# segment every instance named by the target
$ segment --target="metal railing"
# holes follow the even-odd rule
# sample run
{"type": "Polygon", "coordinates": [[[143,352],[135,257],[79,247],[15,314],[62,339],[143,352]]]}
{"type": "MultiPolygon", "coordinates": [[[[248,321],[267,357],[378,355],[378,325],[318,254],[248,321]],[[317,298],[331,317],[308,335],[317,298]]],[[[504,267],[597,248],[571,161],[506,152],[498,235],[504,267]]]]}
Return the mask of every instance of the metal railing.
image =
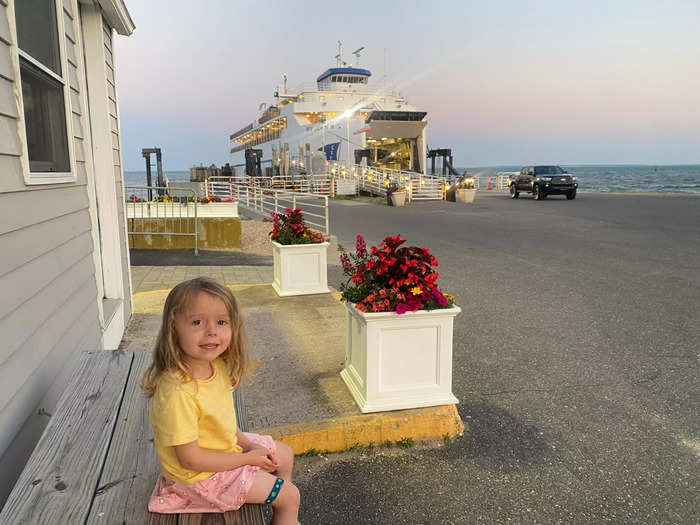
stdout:
{"type": "Polygon", "coordinates": [[[207,191],[212,195],[225,199],[232,199],[238,202],[239,208],[243,207],[268,217],[271,212],[280,213],[287,208],[301,208],[306,222],[310,226],[323,232],[325,236],[330,235],[328,203],[328,196],[329,180],[314,182],[313,178],[301,187],[316,191],[293,191],[285,189],[276,189],[271,186],[260,185],[261,179],[257,178],[254,185],[229,181],[211,180],[207,182],[207,191]]]}
{"type": "Polygon", "coordinates": [[[342,164],[334,162],[329,165],[330,173],[341,178],[355,178],[358,182],[358,189],[377,195],[384,196],[392,185],[406,189],[408,200],[439,200],[443,198],[443,188],[446,180],[440,176],[424,174],[418,172],[357,165],[353,165],[349,168],[342,164]]]}
{"type": "Polygon", "coordinates": [[[206,182],[206,196],[213,195],[225,199],[236,199],[235,185],[243,185],[265,189],[278,190],[283,190],[291,192],[306,193],[311,193],[323,195],[328,195],[330,191],[330,178],[326,175],[293,175],[295,176],[251,177],[210,177],[206,182]]]}
{"type": "Polygon", "coordinates": [[[194,190],[182,189],[178,188],[177,192],[182,196],[171,199],[167,193],[168,187],[148,186],[124,186],[124,192],[128,235],[187,236],[194,238],[194,253],[198,256],[198,210],[197,195],[194,190]],[[148,199],[155,195],[155,200],[148,199]],[[155,219],[163,219],[156,223],[155,219]]]}

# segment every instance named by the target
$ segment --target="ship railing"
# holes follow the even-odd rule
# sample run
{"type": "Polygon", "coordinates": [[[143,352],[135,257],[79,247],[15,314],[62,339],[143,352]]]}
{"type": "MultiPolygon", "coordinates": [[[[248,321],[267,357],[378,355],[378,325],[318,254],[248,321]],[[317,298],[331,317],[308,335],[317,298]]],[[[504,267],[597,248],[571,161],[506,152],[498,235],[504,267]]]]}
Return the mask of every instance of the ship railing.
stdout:
{"type": "Polygon", "coordinates": [[[178,188],[175,196],[170,196],[168,187],[150,186],[124,186],[124,193],[128,235],[133,237],[133,247],[137,248],[151,236],[193,237],[194,245],[194,254],[198,256],[198,196],[196,191],[190,189],[178,188]]]}
{"type": "MultiPolygon", "coordinates": [[[[401,96],[400,91],[393,87],[385,87],[382,82],[370,82],[367,84],[351,84],[352,88],[333,91],[333,93],[353,93],[365,95],[390,96],[401,96]]],[[[286,96],[292,98],[298,96],[298,94],[315,92],[326,93],[326,91],[319,91],[317,82],[305,82],[299,84],[287,93],[279,95],[282,100],[286,96]]],[[[304,102],[303,97],[299,102],[304,102]]]]}
{"type": "Polygon", "coordinates": [[[329,171],[331,176],[343,178],[354,177],[358,182],[358,190],[367,192],[377,195],[385,196],[389,187],[406,188],[409,201],[416,200],[439,200],[444,198],[445,179],[439,176],[410,171],[358,165],[347,166],[338,162],[329,162],[329,171]]]}

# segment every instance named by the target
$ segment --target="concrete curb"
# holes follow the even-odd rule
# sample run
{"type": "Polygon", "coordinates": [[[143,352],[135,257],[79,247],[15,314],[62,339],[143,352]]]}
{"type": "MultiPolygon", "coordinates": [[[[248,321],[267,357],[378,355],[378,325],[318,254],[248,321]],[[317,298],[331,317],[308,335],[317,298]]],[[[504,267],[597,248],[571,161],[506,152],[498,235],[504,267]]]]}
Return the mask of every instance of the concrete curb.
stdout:
{"type": "Polygon", "coordinates": [[[417,441],[430,440],[441,440],[447,435],[453,438],[464,433],[465,426],[459,416],[455,405],[441,405],[441,406],[357,415],[278,427],[254,429],[256,433],[271,435],[275,439],[285,443],[291,447],[295,454],[302,454],[313,450],[333,452],[347,450],[356,445],[367,446],[371,444],[377,446],[387,441],[396,441],[407,438],[417,441]]]}

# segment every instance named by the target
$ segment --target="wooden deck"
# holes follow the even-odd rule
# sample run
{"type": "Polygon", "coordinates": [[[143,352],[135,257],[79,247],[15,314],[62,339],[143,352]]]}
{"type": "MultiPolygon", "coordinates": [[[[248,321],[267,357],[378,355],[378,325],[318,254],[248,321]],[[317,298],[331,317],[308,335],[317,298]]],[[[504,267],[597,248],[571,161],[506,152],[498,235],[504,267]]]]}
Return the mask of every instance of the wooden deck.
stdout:
{"type": "MultiPolygon", "coordinates": [[[[0,514],[0,523],[25,524],[105,524],[109,523],[192,524],[204,523],[263,524],[262,505],[246,505],[238,511],[221,514],[166,515],[148,513],[147,503],[160,471],[153,440],[149,417],[150,401],[141,393],[139,382],[150,362],[151,354],[147,351],[98,351],[84,353],[47,427],[0,514]]],[[[243,431],[249,427],[241,392],[234,393],[238,423],[243,431]]]]}

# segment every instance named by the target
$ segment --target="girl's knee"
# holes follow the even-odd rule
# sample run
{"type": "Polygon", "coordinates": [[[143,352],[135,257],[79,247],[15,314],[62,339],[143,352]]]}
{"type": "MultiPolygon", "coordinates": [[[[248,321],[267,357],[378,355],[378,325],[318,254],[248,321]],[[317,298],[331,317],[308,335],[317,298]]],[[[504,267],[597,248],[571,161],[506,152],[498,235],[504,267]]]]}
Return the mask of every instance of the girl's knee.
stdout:
{"type": "Polygon", "coordinates": [[[285,482],[282,487],[278,496],[272,504],[273,507],[284,508],[293,508],[298,509],[300,505],[300,493],[298,488],[292,482],[285,482]]]}
{"type": "Polygon", "coordinates": [[[280,466],[284,466],[289,465],[290,469],[293,465],[294,459],[294,453],[290,446],[280,442],[276,442],[276,447],[277,455],[280,466]]]}

